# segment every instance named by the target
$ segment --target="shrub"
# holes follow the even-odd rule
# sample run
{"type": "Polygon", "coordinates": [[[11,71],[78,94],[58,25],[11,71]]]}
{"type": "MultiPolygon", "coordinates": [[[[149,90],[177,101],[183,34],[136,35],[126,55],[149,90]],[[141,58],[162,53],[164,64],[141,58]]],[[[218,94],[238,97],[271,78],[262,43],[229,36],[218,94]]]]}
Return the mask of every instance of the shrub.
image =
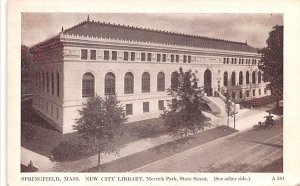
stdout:
{"type": "Polygon", "coordinates": [[[52,152],[53,156],[53,159],[59,161],[73,160],[78,158],[78,155],[80,155],[82,151],[82,150],[79,145],[76,145],[66,141],[62,141],[64,142],[60,142],[57,146],[53,148],[52,152]]]}

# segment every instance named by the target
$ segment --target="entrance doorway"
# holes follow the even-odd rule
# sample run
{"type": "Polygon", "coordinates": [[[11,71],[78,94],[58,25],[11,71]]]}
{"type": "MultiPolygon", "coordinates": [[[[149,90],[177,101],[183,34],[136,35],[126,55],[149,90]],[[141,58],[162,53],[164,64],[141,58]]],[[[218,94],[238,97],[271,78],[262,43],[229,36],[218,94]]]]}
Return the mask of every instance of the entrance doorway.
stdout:
{"type": "Polygon", "coordinates": [[[212,96],[212,76],[211,71],[207,69],[204,73],[204,90],[207,95],[208,96],[212,96]]]}

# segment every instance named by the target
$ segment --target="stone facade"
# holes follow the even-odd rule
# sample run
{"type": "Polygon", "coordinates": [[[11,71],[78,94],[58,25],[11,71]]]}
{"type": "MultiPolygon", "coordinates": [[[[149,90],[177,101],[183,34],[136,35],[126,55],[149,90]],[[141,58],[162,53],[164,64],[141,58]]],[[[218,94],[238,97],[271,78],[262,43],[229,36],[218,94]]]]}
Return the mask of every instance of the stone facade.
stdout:
{"type": "Polygon", "coordinates": [[[115,92],[125,109],[127,105],[132,105],[132,113],[128,114],[129,121],[135,121],[157,117],[162,112],[159,108],[159,102],[166,106],[167,102],[170,98],[165,91],[158,91],[157,86],[157,77],[160,72],[164,73],[165,80],[164,82],[166,90],[171,84],[171,76],[172,72],[177,71],[181,66],[185,71],[191,69],[196,75],[199,81],[198,86],[204,86],[208,96],[212,96],[217,92],[221,93],[228,92],[230,96],[238,102],[242,100],[260,97],[270,93],[265,91],[266,85],[259,74],[258,65],[260,62],[260,56],[257,52],[249,51],[221,50],[214,48],[202,48],[180,45],[175,45],[160,43],[107,38],[79,35],[72,35],[63,31],[56,36],[36,45],[31,48],[34,58],[35,67],[37,71],[36,76],[36,89],[33,106],[48,122],[64,133],[72,132],[72,126],[75,122],[75,118],[79,118],[78,111],[81,107],[82,103],[86,99],[83,95],[83,78],[84,74],[89,73],[94,77],[93,86],[94,93],[105,97],[105,77],[108,72],[113,73],[115,77],[115,92]],[[125,93],[124,77],[129,71],[133,76],[133,93],[125,93]],[[150,92],[142,92],[142,76],[145,71],[150,75],[150,92]],[[224,73],[228,74],[227,86],[224,81],[224,73]],[[233,73],[235,73],[235,80],[232,80],[233,73]],[[149,105],[149,109],[145,109],[145,105],[149,105]],[[178,56],[179,62],[176,61],[176,56],[178,56]],[[245,77],[248,72],[250,77],[245,77]],[[151,55],[151,61],[147,60],[151,55]],[[240,80],[240,72],[243,80],[240,80]],[[128,59],[124,56],[128,54],[128,59]]]}

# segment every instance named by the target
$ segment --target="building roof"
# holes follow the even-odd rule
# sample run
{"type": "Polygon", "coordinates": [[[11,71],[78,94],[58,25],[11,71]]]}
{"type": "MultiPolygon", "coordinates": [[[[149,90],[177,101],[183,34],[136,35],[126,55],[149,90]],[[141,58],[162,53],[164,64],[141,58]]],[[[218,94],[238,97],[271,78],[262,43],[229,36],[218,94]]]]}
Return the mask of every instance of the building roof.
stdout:
{"type": "Polygon", "coordinates": [[[115,39],[119,39],[132,41],[149,42],[164,44],[177,45],[190,47],[215,49],[246,52],[257,52],[257,49],[248,45],[247,43],[218,39],[206,37],[177,33],[157,30],[141,28],[130,26],[119,25],[107,23],[91,21],[89,19],[63,31],[64,34],[84,36],[115,39]]]}

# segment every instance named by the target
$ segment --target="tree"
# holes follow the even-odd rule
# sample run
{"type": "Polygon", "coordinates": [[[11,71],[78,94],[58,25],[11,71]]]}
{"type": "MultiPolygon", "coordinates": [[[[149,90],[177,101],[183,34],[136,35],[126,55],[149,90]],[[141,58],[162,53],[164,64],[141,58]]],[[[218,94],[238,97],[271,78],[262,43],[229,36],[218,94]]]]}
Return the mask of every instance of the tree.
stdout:
{"type": "Polygon", "coordinates": [[[207,121],[210,119],[203,115],[202,111],[206,103],[203,97],[203,88],[199,88],[197,85],[197,80],[195,76],[191,71],[184,72],[180,66],[179,72],[177,71],[173,72],[171,80],[171,87],[167,90],[170,96],[171,95],[173,99],[168,103],[168,109],[164,108],[164,113],[160,116],[165,120],[165,124],[168,128],[171,133],[175,136],[180,136],[184,135],[185,139],[189,133],[195,133],[205,128],[203,127],[208,125],[207,121]]]}
{"type": "Polygon", "coordinates": [[[235,127],[235,116],[236,112],[235,111],[235,105],[229,98],[228,92],[226,95],[225,106],[225,110],[227,114],[227,126],[229,126],[229,120],[230,116],[233,116],[234,118],[234,129],[235,127]]]}
{"type": "Polygon", "coordinates": [[[35,73],[32,62],[32,56],[29,51],[29,47],[25,46],[26,45],[21,45],[21,86],[22,94],[27,93],[33,93],[34,83],[34,73],[35,73]]]}
{"type": "Polygon", "coordinates": [[[258,52],[262,54],[262,62],[259,66],[259,68],[263,73],[262,72],[263,79],[265,82],[269,82],[268,87],[271,91],[272,96],[274,97],[277,102],[277,105],[279,105],[279,101],[282,100],[283,96],[283,26],[279,26],[277,25],[275,26],[274,26],[272,31],[269,33],[269,37],[266,42],[267,43],[267,47],[263,48],[258,52]]]}
{"type": "Polygon", "coordinates": [[[97,95],[95,97],[91,97],[86,100],[83,104],[82,110],[79,111],[80,118],[76,119],[76,123],[73,127],[80,134],[90,143],[97,149],[98,155],[98,168],[100,171],[100,154],[102,153],[109,154],[114,153],[118,153],[120,149],[125,146],[120,142],[120,137],[123,132],[123,124],[127,120],[124,113],[124,109],[120,105],[120,103],[115,96],[108,96],[103,99],[97,95]]]}

